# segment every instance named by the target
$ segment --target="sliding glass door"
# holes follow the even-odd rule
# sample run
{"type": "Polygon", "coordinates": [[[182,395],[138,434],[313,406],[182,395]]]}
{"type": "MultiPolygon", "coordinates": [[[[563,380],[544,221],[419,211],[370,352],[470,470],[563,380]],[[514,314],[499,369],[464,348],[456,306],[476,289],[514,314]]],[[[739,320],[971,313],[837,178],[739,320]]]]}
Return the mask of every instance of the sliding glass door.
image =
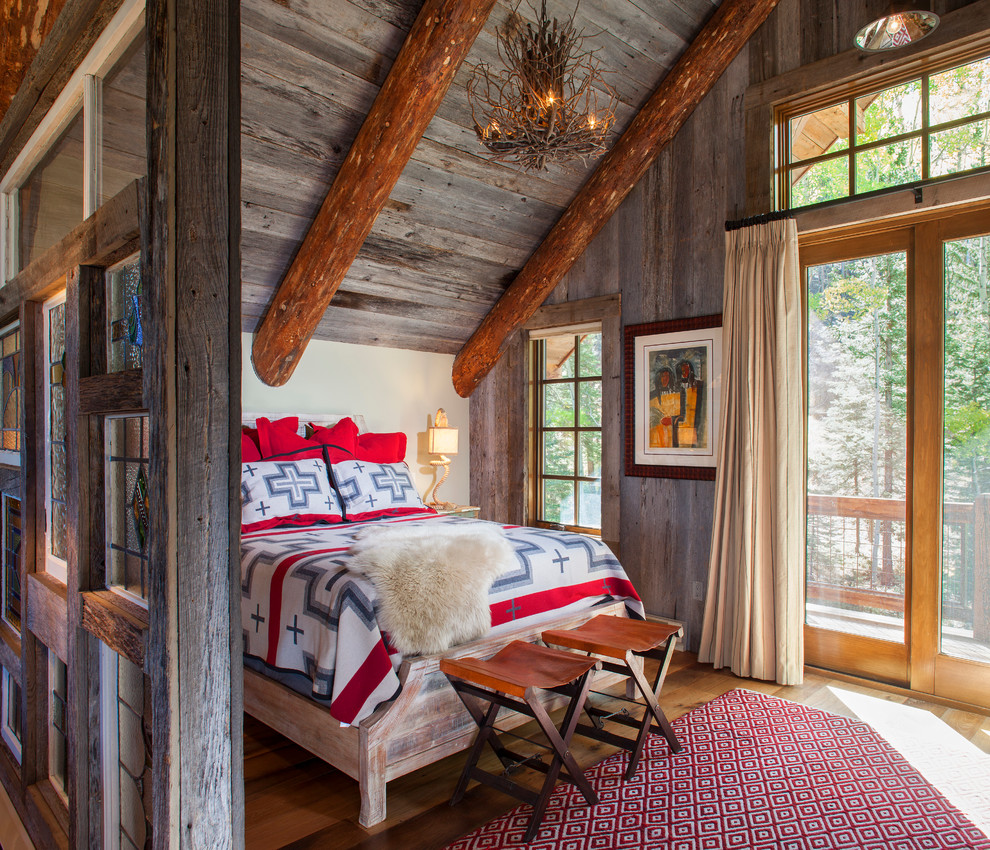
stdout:
{"type": "Polygon", "coordinates": [[[806,288],[807,426],[807,502],[806,655],[808,664],[866,676],[983,705],[990,705],[990,285],[990,212],[985,210],[904,227],[815,237],[803,241],[801,255],[806,288]]]}

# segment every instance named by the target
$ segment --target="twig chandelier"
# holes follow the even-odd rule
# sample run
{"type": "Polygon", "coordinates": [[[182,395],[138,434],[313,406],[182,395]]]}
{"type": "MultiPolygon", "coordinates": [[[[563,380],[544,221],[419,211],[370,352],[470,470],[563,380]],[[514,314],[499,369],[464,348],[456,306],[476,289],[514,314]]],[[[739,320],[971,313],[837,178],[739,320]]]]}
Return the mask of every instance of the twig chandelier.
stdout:
{"type": "Polygon", "coordinates": [[[537,24],[523,23],[515,9],[503,27],[497,30],[498,51],[506,67],[498,75],[486,64],[478,64],[467,88],[476,133],[493,160],[514,163],[526,170],[546,170],[548,162],[561,162],[577,157],[585,158],[602,151],[615,119],[614,110],[618,96],[602,77],[597,59],[583,47],[585,36],[574,29],[574,12],[564,24],[548,17],[546,0],[542,0],[537,24]]]}

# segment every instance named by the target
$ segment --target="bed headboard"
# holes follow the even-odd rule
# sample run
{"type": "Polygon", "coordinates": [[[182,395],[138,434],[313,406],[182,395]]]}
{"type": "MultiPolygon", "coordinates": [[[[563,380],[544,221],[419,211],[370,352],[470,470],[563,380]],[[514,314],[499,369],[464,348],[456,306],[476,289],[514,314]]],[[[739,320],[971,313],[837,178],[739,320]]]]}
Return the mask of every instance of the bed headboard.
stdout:
{"type": "Polygon", "coordinates": [[[367,428],[364,416],[359,414],[321,414],[282,412],[278,413],[256,412],[242,412],[242,425],[252,428],[256,427],[256,422],[258,418],[264,417],[274,421],[281,418],[291,416],[297,416],[299,420],[299,426],[296,432],[301,436],[306,437],[306,424],[310,422],[319,425],[328,427],[345,418],[351,418],[358,427],[358,433],[367,433],[367,428]]]}

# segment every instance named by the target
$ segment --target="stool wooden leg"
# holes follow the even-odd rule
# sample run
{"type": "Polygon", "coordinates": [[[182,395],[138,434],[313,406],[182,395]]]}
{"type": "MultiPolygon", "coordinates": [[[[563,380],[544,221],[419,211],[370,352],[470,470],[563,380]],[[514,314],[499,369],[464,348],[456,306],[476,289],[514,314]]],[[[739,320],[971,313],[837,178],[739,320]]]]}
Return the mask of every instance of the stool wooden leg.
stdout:
{"type": "Polygon", "coordinates": [[[586,779],[582,770],[577,764],[569,750],[569,744],[574,732],[580,712],[590,687],[590,670],[578,682],[575,693],[568,706],[560,731],[555,726],[532,688],[528,688],[524,697],[542,731],[550,742],[555,754],[547,773],[539,796],[534,805],[534,811],[523,840],[525,844],[532,841],[538,831],[561,768],[566,767],[569,780],[577,786],[588,803],[593,806],[599,802],[599,798],[586,779]]]}
{"type": "MultiPolygon", "coordinates": [[[[464,795],[473,769],[479,759],[485,744],[493,736],[495,719],[500,708],[497,704],[491,703],[478,724],[479,728],[458,782],[450,801],[450,805],[455,805],[460,802],[464,795]]],[[[458,692],[462,701],[478,722],[481,711],[476,714],[477,707],[471,707],[465,697],[458,692]]]]}
{"type": "Polygon", "coordinates": [[[577,693],[570,703],[559,733],[544,707],[533,695],[527,695],[526,700],[533,712],[534,717],[550,742],[555,754],[551,768],[554,772],[551,780],[550,773],[544,787],[551,790],[562,765],[566,768],[571,782],[578,787],[588,803],[593,805],[599,802],[597,795],[586,779],[583,771],[577,764],[569,750],[569,745],[577,724],[578,710],[586,698],[590,683],[589,673],[579,683],[577,693]]]}
{"type": "Polygon", "coordinates": [[[644,714],[625,776],[626,781],[630,780],[635,774],[649,733],[654,720],[667,741],[672,753],[680,752],[682,748],[669,722],[659,706],[658,699],[674,647],[674,637],[668,640],[667,647],[661,666],[652,688],[642,671],[636,666],[629,663],[632,659],[632,652],[627,653],[626,660],[630,676],[636,684],[645,704],[644,714]]]}

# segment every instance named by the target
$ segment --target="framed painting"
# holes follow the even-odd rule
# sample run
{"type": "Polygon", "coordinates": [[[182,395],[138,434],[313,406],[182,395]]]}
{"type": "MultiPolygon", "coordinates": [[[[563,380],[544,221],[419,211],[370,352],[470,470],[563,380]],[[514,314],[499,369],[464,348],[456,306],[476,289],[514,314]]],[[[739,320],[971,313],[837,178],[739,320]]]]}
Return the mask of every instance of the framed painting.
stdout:
{"type": "Polygon", "coordinates": [[[714,480],[717,463],[721,392],[722,319],[721,314],[687,319],[627,326],[624,341],[625,411],[625,475],[661,477],[714,480]]]}

